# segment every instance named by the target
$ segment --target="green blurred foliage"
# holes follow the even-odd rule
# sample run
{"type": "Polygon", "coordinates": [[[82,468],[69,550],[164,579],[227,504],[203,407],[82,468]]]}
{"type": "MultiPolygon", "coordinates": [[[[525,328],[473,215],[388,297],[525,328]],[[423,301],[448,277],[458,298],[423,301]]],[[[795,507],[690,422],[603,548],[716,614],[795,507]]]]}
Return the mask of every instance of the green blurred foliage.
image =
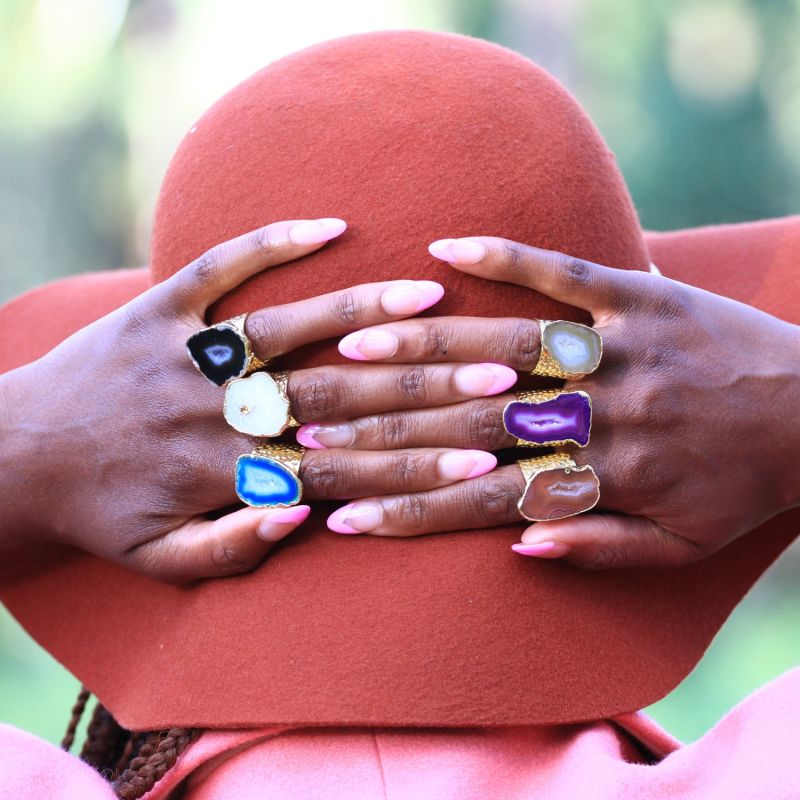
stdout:
{"type": "MultiPolygon", "coordinates": [[[[640,2],[631,0],[457,0],[432,5],[423,0],[308,2],[291,5],[225,0],[1,0],[0,5],[0,301],[54,277],[94,269],[145,264],[150,217],[161,173],[182,133],[216,96],[265,62],[298,47],[347,32],[390,27],[420,27],[458,31],[498,41],[533,58],[557,76],[586,107],[615,152],[646,226],[661,229],[780,216],[800,210],[800,0],[691,0],[640,2]]],[[[780,560],[738,608],[694,673],[652,712],[678,736],[694,740],[746,694],[800,661],[796,616],[800,601],[800,551],[796,547],[780,560]]],[[[0,718],[58,742],[78,688],[77,681],[29,639],[5,612],[0,615],[0,718]]]]}

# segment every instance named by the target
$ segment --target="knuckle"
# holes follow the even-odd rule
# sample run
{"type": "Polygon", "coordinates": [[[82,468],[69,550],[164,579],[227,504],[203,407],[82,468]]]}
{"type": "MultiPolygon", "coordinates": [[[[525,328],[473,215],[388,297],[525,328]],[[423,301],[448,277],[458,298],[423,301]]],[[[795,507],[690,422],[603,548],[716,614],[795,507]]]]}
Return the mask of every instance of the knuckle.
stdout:
{"type": "Polygon", "coordinates": [[[401,371],[398,377],[398,388],[401,398],[413,406],[424,405],[428,395],[427,376],[425,368],[421,365],[415,365],[401,371]]]}
{"type": "Polygon", "coordinates": [[[385,450],[395,450],[402,446],[408,441],[409,433],[409,422],[407,416],[401,412],[393,412],[380,417],[375,418],[376,439],[385,450]]]}
{"type": "Polygon", "coordinates": [[[251,233],[249,239],[248,243],[251,250],[256,253],[262,254],[268,257],[273,254],[277,248],[277,243],[274,238],[273,231],[270,226],[266,226],[251,233]]]}
{"type": "Polygon", "coordinates": [[[335,293],[330,302],[330,312],[333,318],[345,326],[350,326],[357,325],[361,315],[362,307],[355,294],[351,289],[335,293]]]}
{"type": "Polygon", "coordinates": [[[419,340],[420,356],[426,359],[434,360],[446,355],[450,347],[451,333],[443,323],[431,322],[423,327],[422,335],[419,340]]]}
{"type": "Polygon", "coordinates": [[[494,474],[493,476],[479,479],[477,485],[475,479],[469,482],[469,487],[475,490],[466,493],[468,512],[477,519],[485,519],[499,523],[506,520],[519,517],[517,506],[521,493],[521,489],[511,477],[504,477],[494,474]]]}
{"type": "Polygon", "coordinates": [[[408,527],[414,529],[424,528],[427,515],[427,503],[420,495],[414,494],[410,494],[398,499],[397,511],[398,519],[404,527],[408,527]]]}
{"type": "Polygon", "coordinates": [[[278,314],[268,311],[256,312],[248,315],[246,324],[247,334],[261,355],[267,357],[277,352],[277,343],[287,339],[285,326],[278,314]]]}
{"type": "Polygon", "coordinates": [[[470,445],[492,450],[496,450],[508,445],[511,438],[504,428],[502,417],[497,408],[491,405],[481,405],[468,418],[468,429],[470,445]]]}
{"type": "Polygon", "coordinates": [[[346,393],[346,387],[340,384],[331,372],[323,368],[317,371],[293,391],[292,404],[295,416],[302,421],[320,421],[331,420],[336,416],[335,412],[337,407],[346,393]]]}
{"type": "Polygon", "coordinates": [[[200,286],[212,286],[218,281],[220,269],[219,264],[219,256],[218,249],[215,247],[207,251],[192,263],[190,270],[193,282],[200,286]]]}
{"type": "Polygon", "coordinates": [[[567,257],[560,274],[565,289],[578,289],[586,287],[590,285],[593,279],[593,271],[590,264],[582,259],[571,257],[567,257]]]}
{"type": "Polygon", "coordinates": [[[525,259],[521,245],[515,242],[507,240],[503,242],[502,251],[503,262],[505,266],[505,271],[512,276],[518,275],[524,270],[525,259]]]}
{"type": "Polygon", "coordinates": [[[424,473],[431,462],[431,458],[425,455],[408,451],[396,452],[394,456],[393,470],[397,485],[404,489],[412,488],[418,485],[421,477],[424,473]]]}
{"type": "Polygon", "coordinates": [[[238,547],[230,543],[222,542],[215,542],[211,548],[210,558],[214,568],[218,573],[226,575],[242,573],[253,568],[255,564],[251,556],[238,547]]]}
{"type": "Polygon", "coordinates": [[[665,420],[668,416],[673,419],[680,414],[680,409],[676,407],[674,399],[670,399],[670,393],[666,391],[658,380],[646,379],[638,390],[632,390],[629,401],[624,404],[628,426],[652,431],[657,428],[663,429],[665,420]]]}
{"type": "Polygon", "coordinates": [[[539,325],[530,320],[519,319],[512,324],[509,334],[509,339],[500,351],[507,354],[506,358],[510,359],[514,367],[521,370],[532,370],[538,359],[540,342],[539,325]]]}
{"type": "Polygon", "coordinates": [[[335,499],[343,497],[346,493],[344,476],[350,474],[342,459],[329,453],[304,463],[301,467],[301,480],[304,486],[314,497],[335,499]]]}

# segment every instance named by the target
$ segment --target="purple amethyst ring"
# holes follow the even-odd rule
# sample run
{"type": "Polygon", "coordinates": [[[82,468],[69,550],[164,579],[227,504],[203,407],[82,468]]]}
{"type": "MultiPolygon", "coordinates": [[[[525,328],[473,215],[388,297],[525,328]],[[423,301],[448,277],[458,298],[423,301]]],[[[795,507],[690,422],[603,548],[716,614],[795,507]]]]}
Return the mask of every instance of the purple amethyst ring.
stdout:
{"type": "Polygon", "coordinates": [[[584,391],[574,391],[550,390],[521,392],[516,395],[517,399],[507,404],[503,412],[503,423],[506,431],[517,439],[516,447],[562,446],[569,443],[583,448],[589,443],[591,427],[592,409],[591,397],[584,391]]]}

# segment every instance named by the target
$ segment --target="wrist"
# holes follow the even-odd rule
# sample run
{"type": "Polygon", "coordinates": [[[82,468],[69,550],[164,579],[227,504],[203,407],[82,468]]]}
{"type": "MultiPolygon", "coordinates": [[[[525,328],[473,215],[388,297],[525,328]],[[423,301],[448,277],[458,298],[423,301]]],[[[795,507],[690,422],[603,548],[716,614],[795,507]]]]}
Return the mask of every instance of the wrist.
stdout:
{"type": "Polygon", "coordinates": [[[46,504],[42,495],[42,482],[37,475],[35,466],[41,453],[42,442],[33,441],[34,435],[28,428],[22,410],[31,408],[33,392],[30,387],[33,372],[29,365],[0,375],[0,489],[0,553],[15,553],[48,540],[47,527],[42,517],[46,504]]]}
{"type": "Polygon", "coordinates": [[[780,511],[800,507],[800,425],[797,421],[800,414],[800,326],[790,324],[791,332],[788,353],[788,360],[786,380],[787,388],[785,404],[780,404],[783,410],[783,424],[775,426],[781,431],[782,440],[777,445],[779,458],[782,468],[782,490],[783,506],[780,511]]]}

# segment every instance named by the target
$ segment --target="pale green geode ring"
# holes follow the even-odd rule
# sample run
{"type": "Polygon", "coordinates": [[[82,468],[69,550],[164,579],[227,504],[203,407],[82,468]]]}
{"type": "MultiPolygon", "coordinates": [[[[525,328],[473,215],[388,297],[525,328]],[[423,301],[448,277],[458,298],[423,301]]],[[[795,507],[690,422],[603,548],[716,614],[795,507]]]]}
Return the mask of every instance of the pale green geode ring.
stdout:
{"type": "Polygon", "coordinates": [[[531,373],[535,375],[574,380],[579,379],[595,371],[600,364],[603,347],[602,338],[596,330],[586,325],[562,320],[539,320],[540,336],[540,354],[538,362],[531,373]]]}

